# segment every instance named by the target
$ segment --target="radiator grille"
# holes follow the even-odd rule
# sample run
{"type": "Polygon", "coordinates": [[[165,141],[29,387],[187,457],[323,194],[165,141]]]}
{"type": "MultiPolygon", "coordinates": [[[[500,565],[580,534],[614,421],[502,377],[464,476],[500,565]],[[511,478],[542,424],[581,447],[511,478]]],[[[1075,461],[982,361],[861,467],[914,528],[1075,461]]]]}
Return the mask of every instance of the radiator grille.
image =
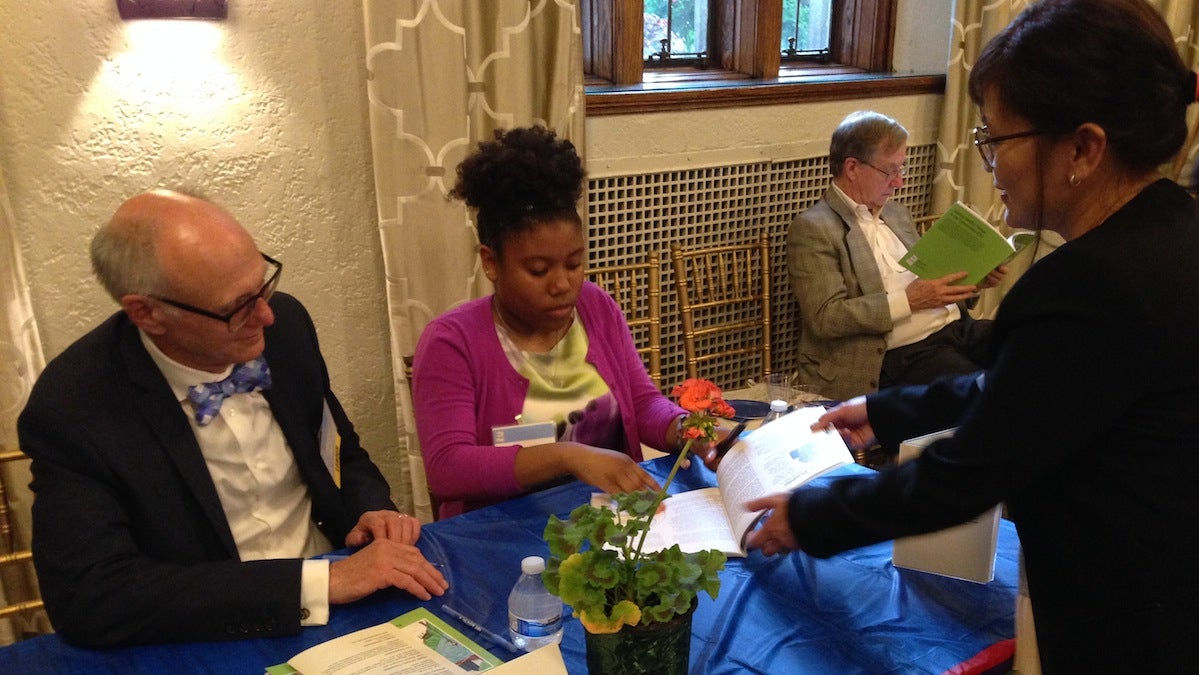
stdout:
{"type": "MultiPolygon", "coordinates": [[[[640,262],[650,251],[657,251],[661,259],[662,384],[667,390],[686,376],[680,323],[669,254],[669,243],[677,240],[687,247],[751,242],[764,227],[771,238],[773,275],[772,288],[772,371],[794,372],[800,322],[786,272],[786,231],[796,214],[820,200],[830,180],[826,156],[782,161],[765,161],[681,170],[597,177],[588,180],[588,225],[589,263],[594,266],[640,262]]],[[[908,206],[914,218],[926,215],[935,167],[935,144],[908,148],[906,180],[894,199],[908,206]]],[[[700,375],[725,388],[739,388],[762,371],[761,363],[733,357],[708,363],[700,375]]],[[[644,328],[634,331],[634,341],[640,346],[647,344],[648,334],[644,328]]]]}

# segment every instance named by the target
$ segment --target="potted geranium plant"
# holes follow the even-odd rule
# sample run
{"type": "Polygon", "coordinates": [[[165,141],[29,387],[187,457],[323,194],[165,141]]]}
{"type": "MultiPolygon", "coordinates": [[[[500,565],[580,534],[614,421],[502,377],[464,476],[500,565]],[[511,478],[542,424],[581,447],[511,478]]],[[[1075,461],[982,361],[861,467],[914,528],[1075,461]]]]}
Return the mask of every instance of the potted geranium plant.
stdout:
{"type": "Polygon", "coordinates": [[[732,408],[722,399],[720,389],[705,379],[688,379],[671,392],[687,412],[681,427],[685,443],[661,489],[614,495],[615,510],[605,506],[581,505],[564,520],[551,515],[544,532],[550,554],[543,577],[546,588],[570,606],[586,630],[588,667],[593,675],[614,675],[687,673],[691,619],[700,590],[715,599],[721,586],[718,574],[724,567],[727,556],[717,549],[684,554],[677,544],[662,551],[643,551],[645,536],[678,470],[696,440],[716,441],[717,416],[731,416],[732,408]]]}

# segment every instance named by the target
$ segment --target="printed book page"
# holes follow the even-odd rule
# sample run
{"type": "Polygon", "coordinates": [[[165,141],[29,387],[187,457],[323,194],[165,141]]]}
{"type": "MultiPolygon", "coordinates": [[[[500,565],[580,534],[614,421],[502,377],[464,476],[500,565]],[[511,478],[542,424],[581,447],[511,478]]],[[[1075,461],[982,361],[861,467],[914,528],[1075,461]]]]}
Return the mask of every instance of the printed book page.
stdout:
{"type": "Polygon", "coordinates": [[[423,675],[457,675],[482,672],[503,673],[501,660],[488,652],[424,608],[418,608],[391,621],[345,635],[307,649],[283,664],[266,668],[267,675],[346,675],[419,673],[423,675]]]}
{"type": "Polygon", "coordinates": [[[731,556],[745,556],[744,538],[762,513],[744,510],[743,505],[751,499],[793,489],[834,468],[854,462],[852,455],[838,433],[834,431],[811,432],[810,427],[824,412],[823,408],[812,406],[798,409],[743,436],[723,458],[717,472],[718,487],[700,489],[674,495],[665,501],[665,510],[655,517],[645,544],[645,550],[659,550],[677,543],[684,552],[694,552],[715,548],[731,556]]]}
{"type": "Polygon", "coordinates": [[[981,216],[959,201],[954,203],[929,229],[900,260],[901,265],[923,279],[933,279],[957,272],[967,271],[966,278],[956,283],[963,285],[976,285],[993,269],[1008,260],[1029,241],[1028,233],[1020,232],[1007,239],[981,216]]]}

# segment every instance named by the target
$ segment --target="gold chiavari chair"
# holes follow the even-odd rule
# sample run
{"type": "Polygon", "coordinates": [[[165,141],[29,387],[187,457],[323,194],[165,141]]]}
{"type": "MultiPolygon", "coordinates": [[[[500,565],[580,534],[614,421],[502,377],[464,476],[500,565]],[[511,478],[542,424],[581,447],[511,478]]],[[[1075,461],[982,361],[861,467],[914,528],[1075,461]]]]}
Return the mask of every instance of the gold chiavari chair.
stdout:
{"type": "Polygon", "coordinates": [[[919,235],[923,235],[942,214],[933,214],[915,218],[913,220],[916,230],[919,235]]]}
{"type": "MultiPolygon", "coordinates": [[[[414,366],[414,354],[402,355],[405,378],[407,384],[410,401],[414,400],[414,395],[412,386],[414,366]]],[[[427,488],[427,480],[426,487],[430,502],[431,516],[434,521],[439,520],[439,506],[440,502],[430,489],[427,488]]]]}
{"type": "Polygon", "coordinates": [[[590,267],[587,271],[588,277],[595,283],[606,290],[624,310],[627,322],[647,367],[647,371],[653,383],[661,389],[661,266],[659,254],[651,251],[643,262],[606,266],[590,267]]]}
{"type": "MultiPolygon", "coordinates": [[[[32,564],[32,552],[18,540],[14,514],[10,504],[4,471],[0,470],[0,541],[3,548],[0,552],[0,569],[11,569],[15,575],[25,575],[33,598],[12,602],[0,608],[0,619],[10,619],[22,616],[30,616],[43,610],[43,602],[38,596],[32,564]]],[[[27,456],[18,449],[8,450],[0,450],[0,469],[5,465],[28,460],[27,456]]]]}
{"type": "Polygon", "coordinates": [[[763,374],[771,373],[771,272],[769,235],[763,232],[753,243],[685,249],[678,243],[670,244],[683,338],[687,375],[691,378],[700,377],[700,365],[716,360],[742,356],[760,358],[763,374]]]}

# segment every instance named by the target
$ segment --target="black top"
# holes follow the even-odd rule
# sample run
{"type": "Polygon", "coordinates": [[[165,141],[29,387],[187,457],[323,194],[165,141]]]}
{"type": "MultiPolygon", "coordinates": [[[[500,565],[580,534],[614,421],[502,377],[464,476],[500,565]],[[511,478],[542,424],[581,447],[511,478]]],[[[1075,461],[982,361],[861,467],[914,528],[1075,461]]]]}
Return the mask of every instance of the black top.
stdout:
{"type": "Polygon", "coordinates": [[[1046,256],[1025,273],[1002,302],[995,325],[989,367],[984,375],[942,379],[930,386],[894,389],[868,397],[869,418],[880,441],[888,443],[959,424],[957,435],[928,447],[919,459],[866,478],[843,480],[826,490],[802,489],[791,498],[788,516],[801,548],[822,557],[867,543],[938,529],[964,520],[1004,500],[1022,541],[1044,672],[1185,672],[1195,667],[1199,581],[1199,361],[1199,224],[1193,199],[1173,182],[1162,180],[1151,185],[1100,226],[1046,256]]]}
{"type": "MultiPolygon", "coordinates": [[[[185,412],[141,342],[136,326],[118,312],[51,361],[36,383],[18,424],[21,447],[33,460],[33,555],[46,608],[56,630],[69,642],[89,646],[258,637],[299,632],[301,560],[240,561],[230,528],[185,412]]],[[[298,300],[278,292],[270,300],[276,323],[265,329],[266,353],[274,384],[264,394],[284,434],[312,500],[313,519],[335,546],[344,545],[345,536],[365,510],[393,509],[386,481],[361,447],[357,435],[332,392],[312,321],[298,300]],[[319,454],[319,430],[326,401],[341,435],[341,489],[337,487],[319,454]]]]}

